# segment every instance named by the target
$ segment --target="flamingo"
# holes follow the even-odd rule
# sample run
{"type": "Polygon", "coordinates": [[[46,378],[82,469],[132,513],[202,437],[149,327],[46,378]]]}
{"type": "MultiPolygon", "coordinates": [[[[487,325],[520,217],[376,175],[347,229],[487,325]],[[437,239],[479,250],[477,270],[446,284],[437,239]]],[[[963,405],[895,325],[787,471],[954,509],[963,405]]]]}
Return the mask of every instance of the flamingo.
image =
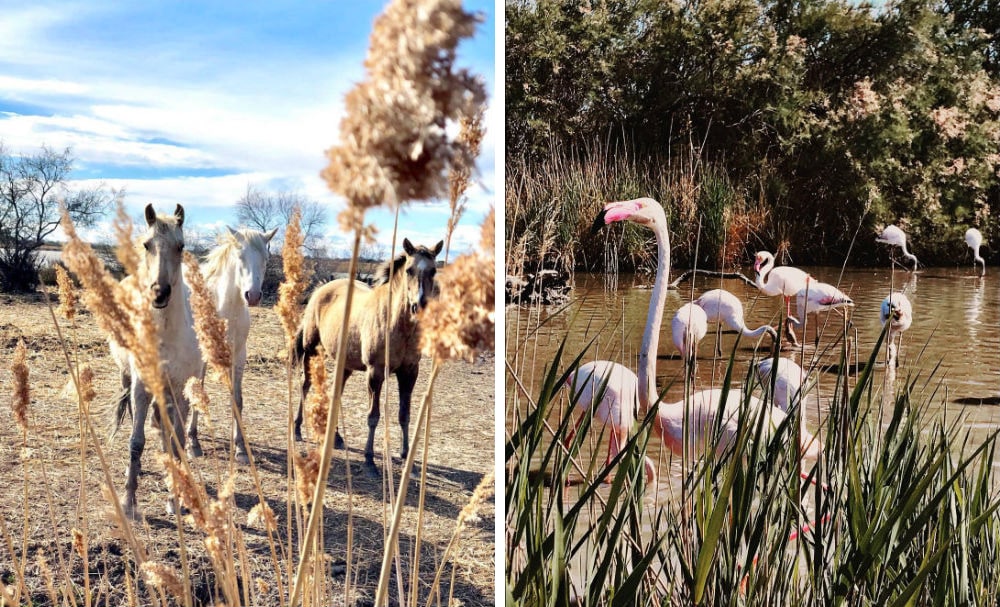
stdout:
{"type": "Polygon", "coordinates": [[[883,327],[888,320],[890,324],[887,339],[889,343],[888,350],[889,361],[894,361],[897,367],[895,338],[910,327],[912,323],[912,306],[906,295],[900,292],[893,292],[882,301],[880,316],[883,327]]]}
{"type": "Polygon", "coordinates": [[[876,242],[888,244],[892,247],[900,247],[904,256],[913,260],[913,270],[917,269],[918,262],[916,256],[911,253],[907,250],[906,240],[906,236],[903,230],[894,225],[889,225],[883,229],[880,235],[876,238],[876,242]]]}
{"type": "MultiPolygon", "coordinates": [[[[603,360],[584,363],[570,374],[566,381],[566,386],[570,389],[571,397],[580,413],[576,423],[564,438],[564,445],[568,448],[573,437],[588,411],[593,407],[595,419],[603,423],[609,435],[609,444],[605,467],[620,452],[635,421],[638,381],[635,373],[619,363],[603,360]],[[601,399],[597,400],[599,394],[601,399]]],[[[645,455],[644,464],[647,484],[655,480],[655,468],[652,460],[645,455]]]]}
{"type": "MultiPolygon", "coordinates": [[[[699,306],[705,311],[709,323],[724,323],[732,329],[739,332],[746,337],[757,338],[767,332],[773,340],[777,341],[777,333],[770,325],[763,325],[751,331],[745,324],[742,304],[736,296],[724,289],[713,289],[702,294],[695,302],[699,306]]],[[[716,354],[722,356],[717,341],[716,354]]]]}
{"type": "MultiPolygon", "coordinates": [[[[800,399],[800,390],[806,374],[800,366],[789,358],[779,358],[774,382],[773,403],[783,411],[787,412],[793,405],[797,405],[800,399]]],[[[771,376],[774,359],[770,358],[764,358],[757,365],[757,375],[762,385],[768,391],[771,387],[771,376]]]]}
{"type": "Polygon", "coordinates": [[[982,269],[980,276],[985,275],[985,260],[980,256],[979,251],[983,240],[981,232],[975,228],[969,228],[965,234],[965,240],[968,246],[973,249],[974,261],[974,268],[976,264],[982,264],[982,269]]]}
{"type": "MultiPolygon", "coordinates": [[[[648,227],[654,232],[658,251],[656,273],[640,350],[638,375],[619,363],[608,361],[597,361],[583,365],[567,382],[574,391],[579,388],[578,408],[586,409],[596,404],[595,417],[611,425],[608,462],[612,451],[621,448],[623,438],[634,423],[634,411],[630,404],[637,401],[639,411],[646,411],[657,396],[653,380],[655,376],[655,364],[670,267],[670,245],[666,217],[662,206],[650,197],[632,200],[607,203],[595,219],[591,232],[615,222],[628,221],[648,227]],[[607,377],[607,386],[599,403],[592,403],[593,398],[598,392],[594,381],[602,381],[607,377]]],[[[647,482],[652,482],[656,476],[651,461],[647,456],[644,463],[647,482]]],[[[579,426],[579,419],[573,429],[579,426]]]]}
{"type": "MultiPolygon", "coordinates": [[[[774,267],[774,255],[766,251],[756,252],[754,268],[757,274],[755,284],[765,295],[772,296],[780,295],[784,297],[785,305],[786,319],[799,324],[799,320],[790,316],[790,299],[809,284],[812,277],[807,273],[799,269],[789,266],[774,267]]],[[[799,345],[787,321],[785,325],[787,335],[794,344],[799,345]]]]}
{"type": "MultiPolygon", "coordinates": [[[[723,418],[720,424],[716,418],[720,411],[721,389],[716,388],[696,392],[691,395],[689,402],[682,400],[675,403],[659,403],[654,429],[660,436],[666,448],[676,455],[682,455],[684,447],[684,422],[687,417],[687,445],[690,453],[696,456],[704,455],[711,442],[711,436],[718,424],[721,434],[716,450],[719,454],[734,443],[738,435],[740,410],[744,409],[744,394],[738,390],[731,390],[722,409],[723,418]]],[[[749,396],[747,412],[767,415],[767,433],[773,432],[788,415],[778,407],[767,405],[757,397],[749,396]]],[[[800,444],[803,455],[817,458],[822,447],[818,440],[804,428],[800,428],[800,444]]]]}
{"type": "Polygon", "coordinates": [[[686,370],[689,376],[693,376],[696,366],[697,346],[707,333],[707,316],[705,310],[695,303],[687,303],[677,310],[672,320],[671,326],[673,343],[680,353],[685,363],[686,370]]]}
{"type": "MultiPolygon", "coordinates": [[[[808,314],[815,314],[822,311],[830,311],[835,310],[843,314],[846,330],[847,316],[843,309],[847,307],[853,307],[854,303],[852,299],[837,288],[830,284],[816,281],[810,281],[807,287],[800,290],[796,295],[796,304],[798,317],[792,322],[797,326],[802,326],[808,314]]],[[[814,343],[818,346],[819,332],[817,331],[814,343]]]]}

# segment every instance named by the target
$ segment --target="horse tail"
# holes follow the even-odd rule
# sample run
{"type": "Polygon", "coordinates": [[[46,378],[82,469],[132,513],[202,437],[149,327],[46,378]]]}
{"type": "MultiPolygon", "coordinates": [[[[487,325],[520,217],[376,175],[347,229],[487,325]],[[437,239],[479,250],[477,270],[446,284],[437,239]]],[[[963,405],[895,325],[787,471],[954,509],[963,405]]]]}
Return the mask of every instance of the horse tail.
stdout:
{"type": "Polygon", "coordinates": [[[302,361],[305,353],[304,340],[304,327],[300,327],[297,333],[294,341],[293,350],[290,354],[291,360],[291,365],[294,369],[302,361]]]}
{"type": "Polygon", "coordinates": [[[117,405],[113,405],[114,414],[110,428],[109,437],[114,438],[121,426],[127,414],[131,419],[133,416],[131,401],[131,392],[129,387],[123,387],[119,393],[117,405]]]}

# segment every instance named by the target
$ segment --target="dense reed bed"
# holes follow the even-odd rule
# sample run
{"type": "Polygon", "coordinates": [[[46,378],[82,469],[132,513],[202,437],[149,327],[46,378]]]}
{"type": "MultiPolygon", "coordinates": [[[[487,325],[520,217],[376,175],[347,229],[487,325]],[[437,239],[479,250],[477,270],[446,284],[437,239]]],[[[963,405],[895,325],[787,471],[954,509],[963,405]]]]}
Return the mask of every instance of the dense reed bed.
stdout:
{"type": "MultiPolygon", "coordinates": [[[[591,452],[587,445],[601,444],[600,429],[587,416],[567,449],[561,443],[572,423],[567,391],[559,389],[572,371],[592,354],[559,350],[534,384],[522,379],[530,372],[531,334],[508,348],[506,464],[506,594],[508,603],[603,605],[995,605],[1000,587],[1000,494],[994,469],[997,430],[979,442],[972,442],[959,417],[945,418],[927,411],[944,399],[946,379],[908,375],[893,389],[876,362],[884,357],[883,334],[858,377],[837,373],[829,411],[819,430],[824,449],[817,461],[803,460],[804,481],[799,476],[799,441],[787,441],[803,413],[796,408],[778,431],[766,437],[755,415],[740,416],[739,439],[721,453],[701,460],[660,458],[658,488],[645,485],[641,454],[656,441],[650,414],[639,424],[622,453],[605,468],[602,448],[591,452]],[[568,479],[583,476],[583,485],[566,487],[568,479]]],[[[722,390],[761,391],[757,380],[736,364],[732,355],[722,390]]]]}

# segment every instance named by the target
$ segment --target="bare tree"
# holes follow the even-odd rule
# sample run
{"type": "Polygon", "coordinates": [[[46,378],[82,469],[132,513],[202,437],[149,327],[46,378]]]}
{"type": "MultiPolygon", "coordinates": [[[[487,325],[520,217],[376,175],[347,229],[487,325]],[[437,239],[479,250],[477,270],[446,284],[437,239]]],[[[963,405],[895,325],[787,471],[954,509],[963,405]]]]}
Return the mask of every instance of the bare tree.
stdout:
{"type": "Polygon", "coordinates": [[[323,205],[315,201],[310,200],[301,193],[287,190],[267,191],[248,183],[246,193],[236,202],[237,219],[241,224],[263,231],[280,228],[275,243],[283,239],[284,229],[290,222],[296,205],[301,208],[302,214],[300,223],[305,239],[304,245],[309,252],[314,255],[323,250],[320,240],[322,229],[326,224],[328,215],[323,205]]]}
{"type": "Polygon", "coordinates": [[[59,205],[63,201],[74,223],[81,226],[91,226],[108,211],[113,195],[100,186],[91,190],[70,191],[65,184],[72,170],[72,155],[69,148],[59,153],[44,145],[36,154],[11,156],[0,141],[0,291],[26,291],[34,289],[38,282],[36,252],[57,228],[60,220],[59,205]]]}

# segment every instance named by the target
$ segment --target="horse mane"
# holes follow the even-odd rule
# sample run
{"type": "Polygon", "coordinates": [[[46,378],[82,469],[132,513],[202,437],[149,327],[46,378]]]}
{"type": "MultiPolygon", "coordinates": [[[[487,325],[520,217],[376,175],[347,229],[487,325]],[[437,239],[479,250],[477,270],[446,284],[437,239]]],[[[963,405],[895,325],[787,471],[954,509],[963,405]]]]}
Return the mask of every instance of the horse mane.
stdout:
{"type": "MultiPolygon", "coordinates": [[[[226,231],[217,238],[218,245],[207,253],[203,265],[203,273],[206,279],[215,276],[226,267],[230,254],[239,249],[240,245],[235,236],[226,231]]],[[[247,246],[251,247],[266,255],[267,243],[262,233],[256,230],[241,227],[238,232],[243,238],[247,246]]]]}
{"type": "Polygon", "coordinates": [[[406,253],[401,253],[394,258],[379,265],[374,274],[373,286],[377,286],[386,284],[405,266],[406,260],[406,253]]]}

